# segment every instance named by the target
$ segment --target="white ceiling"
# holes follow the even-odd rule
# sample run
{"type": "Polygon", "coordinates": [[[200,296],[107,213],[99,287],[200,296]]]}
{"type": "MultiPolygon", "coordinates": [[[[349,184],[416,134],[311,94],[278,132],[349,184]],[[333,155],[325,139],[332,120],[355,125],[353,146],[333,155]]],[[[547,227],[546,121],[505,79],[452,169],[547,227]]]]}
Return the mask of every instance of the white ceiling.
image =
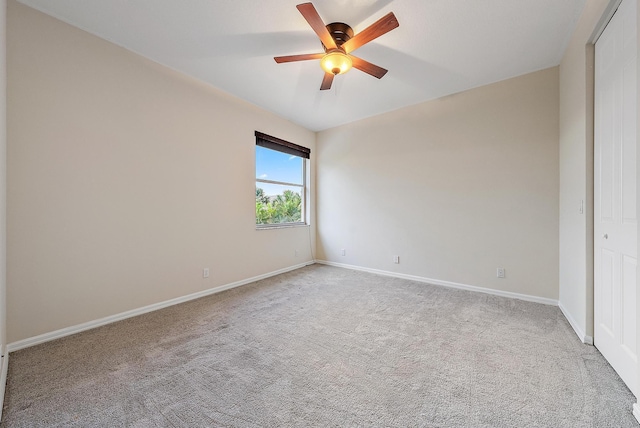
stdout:
{"type": "Polygon", "coordinates": [[[318,91],[324,74],[317,60],[276,65],[273,56],[323,52],[319,40],[295,6],[305,0],[19,0],[23,3],[160,63],[202,80],[314,131],[326,129],[367,117],[549,67],[558,65],[586,0],[314,0],[314,4],[325,23],[340,21],[352,26],[356,34],[390,11],[395,13],[401,26],[356,51],[358,57],[390,70],[380,81],[355,69],[335,78],[331,91],[318,91]]]}

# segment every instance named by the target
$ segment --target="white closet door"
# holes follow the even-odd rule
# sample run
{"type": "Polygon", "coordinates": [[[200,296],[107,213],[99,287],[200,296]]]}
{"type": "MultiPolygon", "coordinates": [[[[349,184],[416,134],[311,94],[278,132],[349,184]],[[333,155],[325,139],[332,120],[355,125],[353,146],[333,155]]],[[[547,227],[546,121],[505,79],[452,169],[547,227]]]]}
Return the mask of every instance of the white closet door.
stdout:
{"type": "Polygon", "coordinates": [[[636,396],[638,396],[636,314],[637,229],[636,183],[636,43],[636,0],[624,0],[596,44],[595,102],[594,265],[594,316],[595,322],[594,343],[636,396]]]}

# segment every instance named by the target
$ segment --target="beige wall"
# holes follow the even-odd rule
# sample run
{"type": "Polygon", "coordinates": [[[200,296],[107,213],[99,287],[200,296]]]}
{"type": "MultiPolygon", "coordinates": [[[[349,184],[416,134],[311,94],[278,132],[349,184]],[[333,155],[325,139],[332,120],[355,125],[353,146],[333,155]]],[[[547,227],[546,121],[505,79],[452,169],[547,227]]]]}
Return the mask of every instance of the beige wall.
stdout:
{"type": "MultiPolygon", "coordinates": [[[[636,116],[637,147],[640,147],[640,132],[638,132],[638,126],[640,123],[640,4],[637,4],[636,10],[637,44],[638,53],[637,58],[636,72],[637,74],[637,87],[636,85],[637,97],[636,110],[637,118],[636,116]]],[[[640,292],[636,292],[636,334],[640,337],[640,292]]],[[[640,397],[637,397],[637,402],[634,406],[633,412],[639,423],[640,421],[640,397]]],[[[637,194],[636,201],[640,201],[640,173],[637,176],[637,185],[636,190],[637,194]]],[[[636,151],[636,172],[640,171],[640,151],[636,151]]],[[[637,370],[638,382],[637,384],[640,388],[640,362],[638,362],[637,370]]],[[[637,290],[640,290],[640,275],[637,275],[637,290]]],[[[640,234],[638,240],[637,254],[640,254],[640,234]]],[[[636,349],[636,353],[640,353],[640,349],[636,349]]],[[[636,341],[636,346],[638,347],[638,341],[636,341]]]]}
{"type": "MultiPolygon", "coordinates": [[[[640,147],[640,132],[637,127],[640,123],[640,4],[636,4],[636,23],[638,42],[636,46],[638,53],[636,59],[636,69],[637,77],[636,82],[638,82],[636,89],[637,93],[636,98],[636,133],[637,147],[640,147]]],[[[640,336],[640,292],[636,292],[636,334],[640,336]]],[[[633,413],[638,421],[640,423],[640,397],[636,397],[637,401],[633,408],[633,413]]],[[[636,175],[640,168],[640,150],[636,150],[636,175]]],[[[640,201],[640,185],[636,187],[637,194],[636,201],[640,201]]],[[[638,386],[640,389],[640,361],[638,364],[638,386]]],[[[640,291],[640,275],[638,275],[636,280],[638,283],[636,290],[640,291]]],[[[638,234],[638,254],[640,254],[640,234],[638,234]]],[[[640,175],[636,179],[640,184],[640,175]]],[[[636,353],[640,353],[640,349],[636,349],[636,353]]],[[[640,346],[637,341],[636,342],[636,346],[640,346]]]]}
{"type": "Polygon", "coordinates": [[[367,119],[319,133],[317,181],[318,258],[329,261],[552,299],[558,296],[558,75],[556,67],[367,119]],[[506,279],[496,279],[496,267],[506,267],[506,279]],[[401,264],[393,264],[393,255],[400,255],[401,264]],[[346,256],[339,254],[344,247],[346,256]]]}
{"type": "MultiPolygon", "coordinates": [[[[6,0],[0,0],[0,354],[5,355],[6,337],[6,136],[6,86],[7,82],[6,75],[6,12],[7,4],[6,0]]],[[[0,395],[3,396],[4,384],[0,385],[0,395]]]]}
{"type": "Polygon", "coordinates": [[[560,305],[581,338],[587,342],[592,341],[593,333],[593,133],[593,52],[592,37],[610,0],[588,0],[575,31],[566,50],[560,66],[560,279],[560,305]],[[579,211],[581,199],[585,201],[584,214],[579,211]]]}
{"type": "Polygon", "coordinates": [[[255,231],[254,180],[254,129],[312,148],[315,156],[315,134],[251,105],[10,0],[8,12],[8,316],[8,342],[12,342],[310,261],[315,231],[304,228],[255,231]],[[202,279],[202,268],[211,267],[211,278],[202,279]]]}

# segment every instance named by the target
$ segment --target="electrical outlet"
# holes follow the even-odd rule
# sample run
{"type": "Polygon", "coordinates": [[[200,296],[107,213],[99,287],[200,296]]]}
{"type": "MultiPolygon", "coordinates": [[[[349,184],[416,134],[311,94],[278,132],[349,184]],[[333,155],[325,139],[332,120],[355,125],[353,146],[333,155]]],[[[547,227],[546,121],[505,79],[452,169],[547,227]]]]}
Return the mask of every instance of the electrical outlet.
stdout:
{"type": "Polygon", "coordinates": [[[294,257],[298,257],[298,251],[296,248],[294,251],[294,257]]]}
{"type": "Polygon", "coordinates": [[[396,256],[393,256],[393,263],[395,264],[399,264],[400,262],[399,256],[398,255],[394,255],[396,256]]]}
{"type": "Polygon", "coordinates": [[[497,269],[497,277],[500,278],[505,278],[505,268],[499,267],[497,269]]]}
{"type": "Polygon", "coordinates": [[[208,268],[204,268],[203,271],[203,278],[208,278],[210,274],[210,269],[208,268]]]}
{"type": "Polygon", "coordinates": [[[346,256],[346,252],[345,249],[341,249],[341,254],[342,256],[346,256]]]}

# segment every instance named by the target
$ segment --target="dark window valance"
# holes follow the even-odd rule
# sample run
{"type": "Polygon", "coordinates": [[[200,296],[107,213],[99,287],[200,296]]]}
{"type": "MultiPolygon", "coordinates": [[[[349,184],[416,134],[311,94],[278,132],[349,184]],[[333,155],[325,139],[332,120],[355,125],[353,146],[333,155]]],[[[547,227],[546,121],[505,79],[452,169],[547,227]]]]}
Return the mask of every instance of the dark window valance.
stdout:
{"type": "Polygon", "coordinates": [[[310,149],[272,136],[256,131],[255,130],[256,141],[256,145],[270,149],[293,155],[308,159],[310,158],[310,149]]]}

